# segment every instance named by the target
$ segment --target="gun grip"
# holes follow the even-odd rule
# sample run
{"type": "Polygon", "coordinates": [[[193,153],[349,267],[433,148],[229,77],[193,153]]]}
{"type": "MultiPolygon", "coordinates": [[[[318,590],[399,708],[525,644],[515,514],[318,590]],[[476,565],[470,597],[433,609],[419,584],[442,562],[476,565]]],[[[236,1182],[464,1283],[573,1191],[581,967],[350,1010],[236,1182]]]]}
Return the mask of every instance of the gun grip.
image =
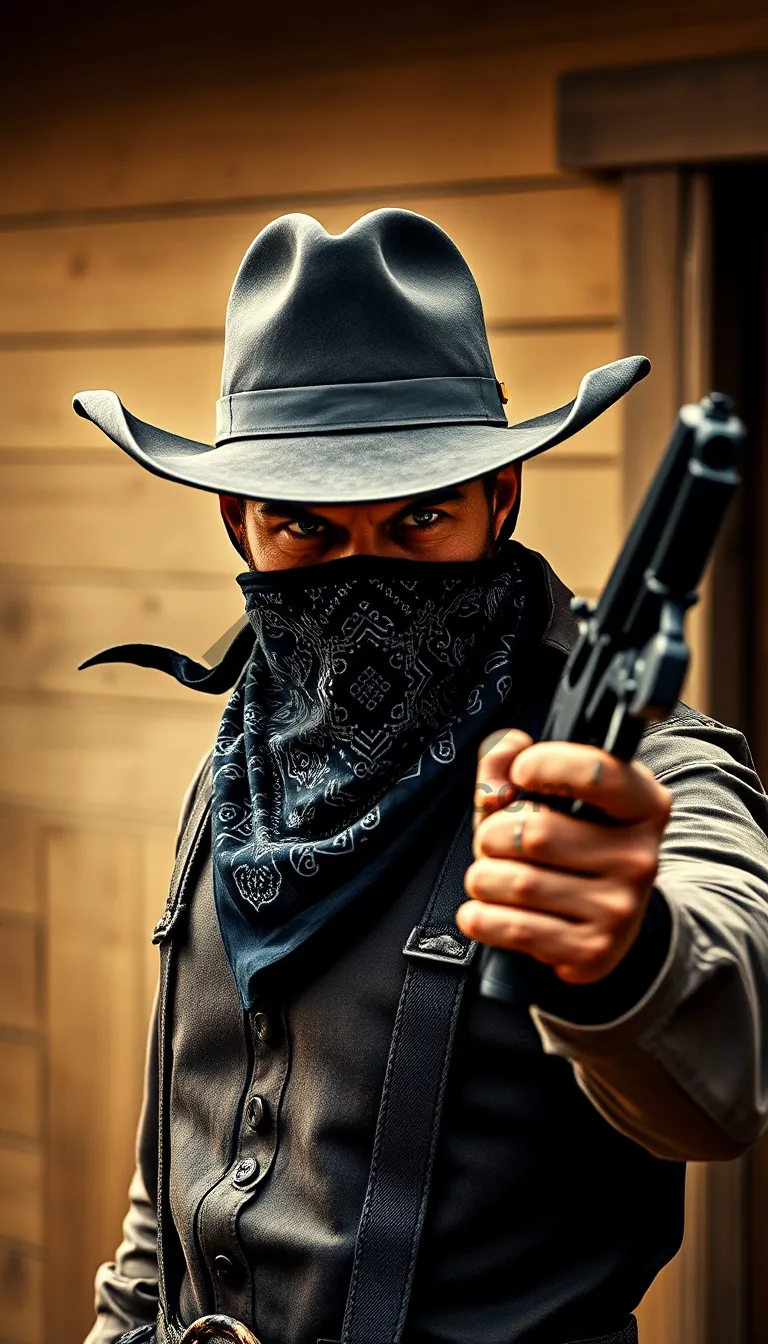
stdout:
{"type": "Polygon", "coordinates": [[[482,951],[480,959],[480,992],[482,996],[507,1002],[517,1002],[520,998],[520,974],[516,964],[516,955],[498,948],[486,947],[482,951]]]}
{"type": "Polygon", "coordinates": [[[507,810],[514,811],[517,803],[521,801],[530,802],[541,807],[583,820],[607,826],[616,826],[622,824],[614,818],[594,806],[577,799],[559,794],[537,795],[522,790],[516,795],[514,803],[508,806],[507,810]]]}

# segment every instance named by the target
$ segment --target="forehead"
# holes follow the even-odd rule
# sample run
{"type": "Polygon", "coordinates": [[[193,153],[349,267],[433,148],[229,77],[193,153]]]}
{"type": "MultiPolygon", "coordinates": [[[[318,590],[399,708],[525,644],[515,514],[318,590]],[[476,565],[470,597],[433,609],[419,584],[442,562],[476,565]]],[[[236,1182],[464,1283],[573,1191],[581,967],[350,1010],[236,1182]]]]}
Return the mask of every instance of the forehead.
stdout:
{"type": "Polygon", "coordinates": [[[248,501],[247,505],[261,518],[290,517],[306,514],[340,521],[362,515],[370,519],[385,519],[418,508],[436,507],[441,504],[454,503],[459,504],[471,501],[477,491],[482,489],[482,481],[478,478],[464,484],[432,492],[422,492],[418,494],[384,502],[363,502],[355,504],[326,505],[308,504],[298,501],[260,500],[248,501]]]}

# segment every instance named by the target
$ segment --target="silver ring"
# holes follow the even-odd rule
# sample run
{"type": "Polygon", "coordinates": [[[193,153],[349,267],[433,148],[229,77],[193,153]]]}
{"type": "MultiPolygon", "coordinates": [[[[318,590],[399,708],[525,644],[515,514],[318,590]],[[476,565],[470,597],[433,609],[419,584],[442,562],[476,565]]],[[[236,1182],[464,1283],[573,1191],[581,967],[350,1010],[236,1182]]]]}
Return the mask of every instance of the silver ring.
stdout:
{"type": "Polygon", "coordinates": [[[525,818],[518,818],[515,822],[513,830],[512,841],[512,847],[516,853],[522,853],[523,849],[523,842],[525,822],[525,818]]]}

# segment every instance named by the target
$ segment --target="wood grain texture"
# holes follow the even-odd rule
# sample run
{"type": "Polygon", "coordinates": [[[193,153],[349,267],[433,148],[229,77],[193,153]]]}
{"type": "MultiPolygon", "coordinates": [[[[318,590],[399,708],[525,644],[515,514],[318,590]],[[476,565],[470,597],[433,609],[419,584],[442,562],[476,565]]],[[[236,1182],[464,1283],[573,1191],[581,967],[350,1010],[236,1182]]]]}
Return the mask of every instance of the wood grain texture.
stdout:
{"type": "Polygon", "coordinates": [[[45,1283],[45,1268],[42,1254],[16,1244],[0,1240],[0,1300],[2,1307],[3,1336],[12,1344],[43,1344],[43,1299],[45,1283]]]}
{"type": "MultiPolygon", "coordinates": [[[[280,210],[228,216],[63,228],[52,231],[23,230],[0,233],[0,329],[3,333],[172,329],[222,327],[227,299],[238,266],[251,241],[280,210]]],[[[454,239],[477,278],[488,321],[588,315],[613,316],[617,310],[619,223],[617,191],[612,187],[587,185],[576,189],[426,199],[390,200],[435,220],[454,239]]],[[[330,233],[339,234],[379,202],[363,198],[350,204],[308,209],[330,233]]]]}
{"type": "MultiPolygon", "coordinates": [[[[546,412],[569,401],[576,395],[581,380],[586,372],[620,357],[621,334],[618,329],[514,333],[492,331],[489,339],[496,375],[507,384],[509,396],[506,412],[511,425],[546,412]]],[[[552,461],[576,460],[581,456],[617,458],[621,447],[622,412],[620,407],[614,407],[578,434],[552,451],[552,461]]]]}
{"type": "Polygon", "coordinates": [[[82,1339],[92,1323],[93,1274],[97,1264],[113,1255],[126,1205],[126,1191],[133,1163],[133,1143],[141,1096],[147,1020],[144,980],[143,865],[141,839],[118,830],[93,832],[54,827],[46,838],[49,908],[50,1076],[49,1155],[50,1159],[49,1300],[59,1338],[82,1339]]]}
{"type": "Polygon", "coordinates": [[[2,857],[2,867],[0,871],[0,910],[27,915],[35,914],[39,908],[40,892],[38,861],[40,828],[38,823],[33,817],[21,816],[0,810],[0,853],[2,857]]]}
{"type": "Polygon", "coordinates": [[[121,574],[106,575],[103,583],[76,577],[53,583],[5,579],[0,569],[0,689],[68,693],[89,697],[94,695],[123,696],[176,701],[187,705],[217,703],[181,687],[173,678],[152,670],[113,664],[77,671],[80,662],[103,647],[128,642],[149,642],[166,645],[200,658],[239,618],[243,610],[243,595],[234,581],[217,587],[171,586],[161,578],[133,586],[121,581],[121,574]]]}
{"type": "Polygon", "coordinates": [[[37,1146],[24,1146],[9,1139],[0,1140],[0,1238],[37,1247],[42,1246],[44,1225],[43,1210],[43,1151],[37,1146]]]}
{"type": "Polygon", "coordinates": [[[116,450],[103,449],[97,454],[54,454],[0,456],[0,564],[93,569],[120,569],[196,575],[215,573],[232,577],[243,565],[230,543],[221,521],[216,497],[206,492],[182,488],[151,475],[116,450]]]}
{"type": "MultiPolygon", "coordinates": [[[[213,741],[221,710],[215,705],[187,711],[180,705],[153,706],[152,702],[111,701],[95,698],[87,703],[73,697],[0,697],[0,734],[5,746],[0,758],[0,798],[53,817],[87,814],[125,817],[162,825],[172,825],[195,766],[213,741]]],[[[33,937],[28,924],[10,926],[18,950],[15,961],[10,951],[0,953],[7,962],[8,988],[0,1000],[0,1022],[23,1026],[33,1026],[33,990],[24,988],[27,966],[32,965],[33,937]],[[24,953],[24,969],[17,960],[24,953]]]]}
{"type": "Polygon", "coordinates": [[[545,555],[563,581],[578,594],[599,591],[605,580],[618,550],[620,539],[619,503],[620,473],[617,465],[608,463],[585,468],[563,464],[552,467],[539,465],[535,458],[523,472],[521,516],[516,535],[520,541],[545,555]]]}
{"type": "Polygon", "coordinates": [[[0,1134],[35,1139],[41,1137],[43,1056],[39,1042],[9,1038],[0,1033],[0,1134]]]}
{"type": "MultiPolygon", "coordinates": [[[[199,345],[178,343],[116,349],[94,347],[32,351],[0,351],[0,392],[5,410],[0,425],[0,447],[14,450],[107,448],[116,461],[123,455],[100,431],[72,411],[72,398],[77,391],[105,387],[116,391],[127,406],[142,419],[190,438],[211,443],[215,432],[215,408],[220,389],[223,330],[222,309],[222,336],[199,345]]],[[[135,467],[136,475],[145,476],[141,468],[135,467]]]]}
{"type": "MultiPolygon", "coordinates": [[[[375,44],[364,62],[344,68],[337,52],[331,66],[254,78],[251,71],[207,89],[198,79],[162,80],[148,101],[136,100],[131,79],[115,79],[94,110],[88,98],[90,78],[55,102],[56,116],[48,114],[43,96],[34,115],[20,120],[0,149],[5,208],[9,212],[42,212],[139,206],[148,202],[187,203],[269,195],[277,214],[310,195],[412,186],[556,174],[555,82],[562,71],[731,51],[766,49],[768,22],[764,13],[745,17],[697,10],[694,22],[687,4],[662,18],[608,11],[598,28],[572,25],[560,39],[543,14],[539,40],[532,22],[523,41],[510,14],[507,30],[489,24],[472,49],[376,61],[375,44]]],[[[206,54],[206,80],[214,80],[206,54]]]]}
{"type": "Polygon", "coordinates": [[[362,192],[375,186],[546,173],[554,174],[547,71],[523,56],[490,48],[474,55],[391,63],[381,68],[303,72],[299,78],[270,81],[266,74],[219,87],[204,97],[197,86],[159,92],[144,109],[116,86],[95,117],[90,108],[60,106],[57,118],[28,118],[16,128],[15,146],[3,144],[0,165],[6,183],[5,210],[28,211],[161,200],[187,201],[248,196],[324,193],[333,188],[362,192]],[[78,151],[78,173],[73,175],[68,155],[75,144],[78,151]]]}
{"type": "MultiPolygon", "coordinates": [[[[2,913],[0,917],[0,1027],[19,1028],[25,1030],[35,1030],[40,1024],[41,998],[40,933],[36,922],[28,918],[2,913]]],[[[0,759],[6,760],[7,740],[3,739],[6,749],[0,759]]]]}
{"type": "Polygon", "coordinates": [[[685,61],[663,61],[648,65],[629,65],[615,69],[567,73],[561,78],[558,90],[558,160],[563,168],[585,170],[718,161],[754,158],[768,154],[768,53],[754,52],[685,61]]]}

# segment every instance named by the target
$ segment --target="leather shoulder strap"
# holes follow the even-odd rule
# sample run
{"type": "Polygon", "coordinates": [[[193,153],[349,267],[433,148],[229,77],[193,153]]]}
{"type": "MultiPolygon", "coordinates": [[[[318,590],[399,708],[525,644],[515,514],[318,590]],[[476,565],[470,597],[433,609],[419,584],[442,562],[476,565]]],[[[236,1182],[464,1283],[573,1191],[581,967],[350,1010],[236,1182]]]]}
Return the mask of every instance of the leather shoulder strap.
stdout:
{"type": "Polygon", "coordinates": [[[429,1193],[441,1113],[458,1016],[468,968],[477,948],[455,925],[454,913],[464,898],[463,880],[471,844],[471,814],[467,814],[454,839],[419,924],[410,934],[403,950],[408,963],[396,1016],[377,1123],[371,1168],[355,1247],[352,1275],[342,1331],[342,1344],[399,1344],[405,1324],[429,1193]]]}

